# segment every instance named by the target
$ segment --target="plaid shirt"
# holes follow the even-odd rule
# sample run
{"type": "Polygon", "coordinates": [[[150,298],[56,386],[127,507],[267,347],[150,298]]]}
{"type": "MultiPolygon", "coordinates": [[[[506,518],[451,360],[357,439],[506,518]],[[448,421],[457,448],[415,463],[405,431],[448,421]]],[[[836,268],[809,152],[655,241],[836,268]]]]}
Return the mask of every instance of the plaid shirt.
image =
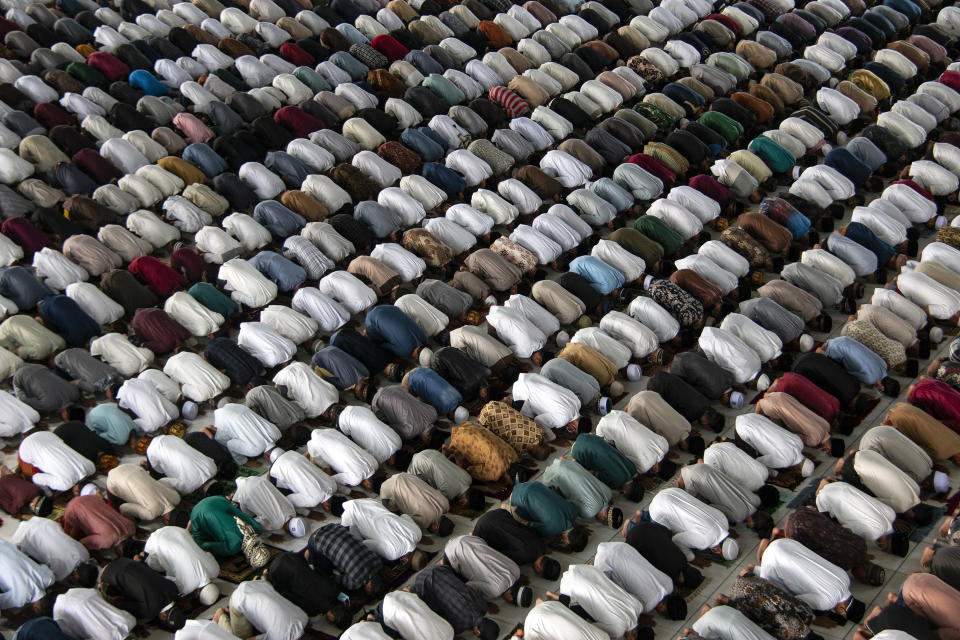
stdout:
{"type": "Polygon", "coordinates": [[[316,568],[326,565],[333,569],[334,576],[345,591],[362,588],[382,567],[382,561],[361,539],[350,532],[349,528],[336,524],[327,524],[313,533],[308,542],[311,564],[316,568]]]}
{"type": "Polygon", "coordinates": [[[501,438],[519,452],[525,451],[533,448],[542,442],[544,436],[543,429],[532,419],[500,401],[491,401],[484,406],[478,416],[477,421],[486,427],[493,433],[501,438]]]}
{"type": "Polygon", "coordinates": [[[471,629],[479,624],[487,610],[487,603],[484,597],[458,577],[455,571],[447,565],[434,565],[418,573],[412,590],[433,610],[449,622],[457,634],[471,629]]]}
{"type": "Polygon", "coordinates": [[[389,61],[386,56],[369,45],[360,43],[351,45],[349,52],[353,56],[359,61],[371,69],[380,69],[385,68],[389,65],[389,61]]]}

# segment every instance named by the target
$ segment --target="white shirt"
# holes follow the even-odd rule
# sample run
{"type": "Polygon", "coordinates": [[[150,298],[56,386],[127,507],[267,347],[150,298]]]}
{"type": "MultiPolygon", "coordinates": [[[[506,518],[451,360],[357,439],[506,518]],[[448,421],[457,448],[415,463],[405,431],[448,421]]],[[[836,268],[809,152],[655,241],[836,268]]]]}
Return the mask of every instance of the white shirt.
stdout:
{"type": "Polygon", "coordinates": [[[704,327],[699,340],[699,346],[708,358],[728,371],[733,375],[737,384],[744,384],[757,377],[761,369],[761,361],[758,355],[753,349],[734,334],[715,327],[704,327]]]}
{"type": "Polygon", "coordinates": [[[881,199],[892,201],[913,224],[924,224],[931,218],[937,215],[937,204],[917,192],[909,186],[904,184],[891,184],[881,193],[881,199]]]}
{"type": "Polygon", "coordinates": [[[443,551],[445,560],[465,581],[467,585],[472,587],[487,599],[495,599],[510,589],[520,577],[520,567],[507,556],[492,548],[481,537],[469,535],[461,535],[448,539],[443,551]]]}
{"type": "Polygon", "coordinates": [[[370,477],[377,471],[379,464],[375,458],[340,432],[334,429],[314,429],[307,447],[308,453],[313,460],[319,459],[336,472],[332,479],[343,485],[352,487],[360,485],[364,480],[370,477]]]}
{"type": "Polygon", "coordinates": [[[125,377],[132,377],[149,366],[154,361],[154,355],[152,351],[144,347],[136,347],[121,333],[109,333],[90,341],[90,353],[95,357],[100,357],[103,361],[117,369],[125,377]]]}
{"type": "Polygon", "coordinates": [[[345,271],[340,270],[329,273],[319,281],[318,287],[321,292],[339,303],[352,314],[359,313],[376,304],[378,298],[376,293],[355,276],[345,271]]]}
{"type": "Polygon", "coordinates": [[[719,288],[724,296],[737,289],[739,284],[737,276],[723,268],[723,266],[715,262],[711,258],[698,254],[691,254],[675,262],[676,268],[692,270],[719,288]]]}
{"type": "Polygon", "coordinates": [[[685,554],[688,560],[693,558],[692,549],[706,550],[715,547],[728,537],[729,533],[727,518],[721,511],[695,498],[685,491],[675,487],[668,487],[658,492],[648,506],[651,519],[671,530],[674,534],[672,540],[685,554]]]}
{"type": "Polygon", "coordinates": [[[610,311],[601,318],[599,325],[600,329],[623,343],[630,348],[635,358],[643,358],[656,350],[659,346],[659,339],[653,331],[642,323],[631,316],[618,311],[610,311]]]}
{"type": "Polygon", "coordinates": [[[18,452],[20,459],[40,470],[30,478],[34,484],[57,491],[67,491],[83,479],[94,474],[95,470],[93,463],[73,449],[51,431],[38,431],[25,437],[20,444],[18,452]]]}
{"type": "Polygon", "coordinates": [[[189,494],[197,490],[217,473],[216,465],[213,460],[189,445],[180,437],[168,435],[160,435],[152,439],[147,449],[146,456],[152,468],[165,476],[159,480],[182,495],[189,494]]]}
{"type": "Polygon", "coordinates": [[[633,356],[631,348],[614,337],[606,333],[597,326],[580,329],[571,337],[570,342],[589,346],[599,352],[613,363],[618,370],[627,366],[633,356]]]}
{"type": "Polygon", "coordinates": [[[611,638],[618,638],[637,626],[637,619],[643,612],[643,606],[640,601],[603,573],[599,568],[584,564],[570,565],[561,578],[559,589],[561,593],[570,597],[572,602],[580,604],[595,621],[596,626],[609,634],[611,638]]]}
{"type": "Polygon", "coordinates": [[[181,396],[180,385],[158,369],[154,368],[149,368],[138,374],[137,379],[145,381],[152,385],[161,395],[172,403],[176,404],[180,400],[181,396]]]}
{"type": "Polygon", "coordinates": [[[370,255],[398,273],[404,282],[409,282],[420,279],[427,267],[423,259],[396,243],[379,243],[372,249],[370,255]]]}
{"type": "Polygon", "coordinates": [[[344,408],[337,420],[337,426],[341,432],[348,436],[372,455],[379,463],[383,463],[397,452],[402,447],[402,441],[399,435],[383,422],[367,407],[350,405],[344,408]]]}
{"type": "Polygon", "coordinates": [[[537,216],[532,223],[533,228],[559,245],[563,251],[569,251],[577,247],[584,238],[579,231],[573,228],[558,216],[546,213],[537,216]]]}
{"type": "Polygon", "coordinates": [[[443,618],[429,608],[415,593],[400,591],[391,591],[384,598],[382,603],[383,623],[390,628],[395,630],[404,638],[415,638],[419,640],[454,640],[454,631],[451,625],[443,618]]]}
{"type": "MultiPolygon", "coordinates": [[[[368,621],[362,621],[354,624],[346,630],[340,636],[341,640],[392,640],[391,636],[387,635],[379,623],[368,621]]],[[[387,11],[385,9],[380,11],[387,11]]]]}
{"type": "Polygon", "coordinates": [[[669,199],[662,198],[655,201],[646,212],[660,219],[687,240],[694,237],[702,231],[703,225],[699,218],[680,204],[669,199]]]}
{"type": "Polygon", "coordinates": [[[960,274],[960,251],[953,247],[942,242],[932,242],[923,249],[920,259],[921,263],[926,262],[937,262],[948,268],[958,274],[960,274]]]}
{"type": "Polygon", "coordinates": [[[601,418],[597,424],[595,433],[613,446],[636,465],[639,472],[644,473],[648,471],[663,459],[669,449],[669,444],[664,437],[652,431],[624,411],[614,410],[601,418]]]}
{"type": "Polygon", "coordinates": [[[718,442],[713,444],[705,450],[703,458],[705,463],[720,470],[748,491],[755,491],[765,484],[769,474],[768,468],[763,464],[750,456],[731,442],[718,442]]]}
{"type": "Polygon", "coordinates": [[[261,322],[246,322],[240,324],[237,342],[240,347],[261,362],[269,369],[288,361],[294,356],[297,350],[296,344],[276,331],[268,324],[261,322]]]}
{"type": "Polygon", "coordinates": [[[816,505],[819,511],[827,513],[835,518],[843,526],[868,540],[874,540],[893,532],[893,523],[897,516],[892,508],[846,482],[833,482],[820,489],[816,497],[816,505]]]}
{"type": "MultiPolygon", "coordinates": [[[[180,231],[173,226],[164,222],[152,212],[141,209],[128,215],[125,224],[127,229],[148,242],[155,248],[164,246],[180,238],[180,231]]],[[[132,191],[140,200],[142,206],[150,206],[161,199],[161,194],[154,189],[156,196],[155,200],[152,193],[146,202],[142,197],[140,182],[136,182],[137,191],[132,191]]],[[[131,191],[122,183],[128,179],[137,177],[128,175],[121,179],[117,184],[126,191],[131,191]]]]}
{"type": "Polygon", "coordinates": [[[187,530],[176,526],[164,526],[152,532],[146,540],[144,551],[148,554],[146,562],[152,568],[161,572],[176,584],[181,594],[188,594],[208,584],[219,575],[219,563],[211,553],[201,549],[187,530]]]}
{"type": "Polygon", "coordinates": [[[25,403],[8,392],[0,390],[0,438],[9,438],[30,430],[40,419],[39,413],[25,403]]]}
{"type": "Polygon", "coordinates": [[[892,289],[878,287],[874,289],[870,303],[877,306],[881,306],[892,311],[916,329],[919,330],[926,326],[928,319],[926,311],[892,289]]]}
{"type": "MultiPolygon", "coordinates": [[[[598,258],[623,273],[627,282],[639,280],[645,272],[646,264],[644,260],[613,241],[602,239],[592,248],[590,255],[598,258]]],[[[548,215],[547,218],[556,218],[548,215]]]]}
{"type": "Polygon", "coordinates": [[[609,640],[609,635],[596,626],[591,624],[561,603],[556,601],[546,601],[532,608],[526,616],[523,626],[525,640],[556,640],[561,638],[565,640],[609,640]]]}
{"type": "Polygon", "coordinates": [[[498,336],[508,345],[518,358],[528,358],[535,352],[541,349],[546,345],[547,337],[538,327],[530,323],[524,315],[517,310],[503,306],[494,306],[489,309],[487,321],[497,332],[498,336]]]}
{"type": "Polygon", "coordinates": [[[267,531],[281,531],[286,523],[296,515],[294,506],[270,481],[266,476],[249,476],[235,479],[237,487],[233,499],[245,513],[249,514],[267,531]]]}
{"type": "Polygon", "coordinates": [[[249,215],[245,213],[235,212],[223,218],[220,223],[224,229],[238,240],[245,251],[252,252],[268,244],[272,239],[270,232],[261,224],[249,215]]]}
{"type": "MultiPolygon", "coordinates": [[[[519,215],[520,211],[519,207],[498,194],[487,189],[478,189],[471,195],[470,205],[480,211],[492,217],[497,224],[502,225],[511,225],[519,215]]],[[[506,181],[501,181],[498,186],[499,189],[506,181]]]]}
{"type": "Polygon", "coordinates": [[[278,291],[277,285],[263,275],[245,260],[237,258],[228,261],[221,266],[218,273],[218,279],[225,281],[225,290],[230,292],[230,296],[233,301],[251,308],[258,308],[266,305],[276,298],[278,291]]]}
{"type": "Polygon", "coordinates": [[[809,549],[799,542],[791,539],[778,539],[770,543],[763,554],[760,565],[755,571],[758,576],[771,581],[789,591],[816,611],[828,611],[851,598],[850,577],[843,569],[829,562],[809,549]]]}
{"type": "Polygon", "coordinates": [[[47,518],[35,517],[19,522],[11,540],[21,551],[37,562],[50,568],[56,581],[61,581],[71,574],[77,566],[89,560],[90,556],[88,550],[78,541],[67,535],[59,524],[47,518]]]}
{"type": "Polygon", "coordinates": [[[587,165],[566,152],[554,149],[545,153],[539,164],[540,168],[557,179],[565,188],[575,188],[584,185],[593,175],[592,169],[587,165]]]}
{"type": "Polygon", "coordinates": [[[260,322],[269,327],[272,331],[295,344],[300,344],[314,336],[318,329],[317,323],[310,317],[283,305],[270,305],[262,310],[260,314],[260,322]]]}
{"type": "Polygon", "coordinates": [[[736,422],[736,434],[756,450],[759,455],[758,461],[773,469],[782,469],[794,466],[801,463],[804,459],[802,451],[803,443],[799,436],[781,427],[765,416],[754,413],[737,415],[736,422]]]}
{"type": "Polygon", "coordinates": [[[490,232],[495,223],[494,218],[465,203],[459,203],[453,205],[447,209],[444,215],[446,218],[466,229],[475,236],[483,236],[490,232]]]}
{"type": "Polygon", "coordinates": [[[216,623],[211,620],[201,620],[191,619],[186,621],[186,625],[174,634],[174,640],[232,640],[236,637],[224,630],[216,623]]]}
{"type": "Polygon", "coordinates": [[[601,571],[616,584],[637,599],[642,608],[640,613],[650,613],[668,595],[673,592],[673,582],[669,577],[651,564],[632,546],[624,542],[606,542],[598,545],[593,565],[597,570],[601,571]]]}
{"type": "Polygon", "coordinates": [[[897,288],[906,298],[917,305],[926,309],[931,317],[938,320],[947,320],[960,311],[960,294],[933,279],[925,274],[914,271],[902,270],[897,279],[897,288]]]}
{"type": "Polygon", "coordinates": [[[53,617],[65,634],[78,640],[125,640],[138,622],[131,614],[106,602],[96,589],[74,588],[58,596],[54,604],[53,617]]]}
{"type": "Polygon", "coordinates": [[[523,402],[522,412],[531,417],[539,424],[546,429],[558,429],[563,428],[572,421],[579,418],[581,404],[579,398],[571,391],[554,383],[540,374],[522,373],[513,385],[511,394],[514,400],[523,402]]]}
{"type": "Polygon", "coordinates": [[[629,315],[641,322],[655,333],[659,342],[667,342],[671,340],[679,333],[680,327],[679,322],[670,313],[651,298],[644,296],[639,296],[632,300],[627,309],[629,315]]]}
{"type": "Polygon", "coordinates": [[[316,374],[305,362],[291,362],[277,373],[273,379],[274,384],[285,386],[287,396],[305,411],[307,417],[314,418],[318,416],[333,404],[339,400],[339,394],[336,388],[316,374]]]}
{"type": "Polygon", "coordinates": [[[458,255],[465,252],[471,248],[476,244],[477,240],[476,236],[463,227],[446,218],[431,218],[423,221],[422,226],[444,244],[450,247],[453,251],[454,255],[458,255]]]}
{"type": "Polygon", "coordinates": [[[888,505],[898,513],[903,513],[919,503],[919,485],[908,475],[880,454],[872,450],[861,450],[854,454],[854,470],[865,487],[873,493],[876,498],[888,505]]]}
{"type": "Polygon", "coordinates": [[[545,336],[552,335],[560,330],[560,324],[556,317],[534,300],[525,295],[513,294],[504,304],[505,307],[517,311],[542,332],[545,336]]]}
{"type": "Polygon", "coordinates": [[[731,313],[726,315],[719,328],[731,333],[740,339],[756,352],[762,362],[767,362],[781,355],[783,345],[781,340],[777,334],[764,328],[748,317],[738,313],[731,313]]]}
{"type": "Polygon", "coordinates": [[[175,405],[161,394],[155,386],[145,380],[135,379],[128,379],[121,387],[117,395],[117,403],[121,408],[131,411],[136,417],[134,421],[138,428],[148,434],[156,431],[179,416],[179,411],[175,405]]]}
{"type": "Polygon", "coordinates": [[[292,299],[292,309],[305,313],[316,322],[320,331],[327,332],[334,332],[350,320],[350,313],[339,304],[313,287],[304,287],[296,291],[292,299]]]}
{"type": "Polygon", "coordinates": [[[181,391],[184,396],[198,403],[204,402],[211,399],[224,392],[230,385],[229,378],[210,364],[199,355],[188,351],[184,351],[169,357],[162,371],[181,385],[181,391]]]}
{"type": "Polygon", "coordinates": [[[309,621],[306,613],[294,604],[279,594],[268,580],[255,580],[241,583],[230,596],[230,608],[245,617],[254,628],[263,631],[256,639],[261,640],[298,640],[302,635],[309,621]]]}
{"type": "MultiPolygon", "coordinates": [[[[379,500],[365,499],[348,500],[343,505],[343,512],[340,523],[350,528],[351,532],[364,540],[366,545],[387,561],[395,561],[415,550],[422,536],[421,529],[408,514],[397,515],[388,510],[379,500]]],[[[386,625],[396,628],[386,619],[386,625]]]]}
{"type": "Polygon", "coordinates": [[[32,264],[38,277],[42,279],[47,286],[56,291],[63,291],[69,284],[88,280],[89,275],[85,270],[68,259],[60,252],[45,246],[41,251],[35,253],[32,264]]]}
{"type": "Polygon", "coordinates": [[[272,423],[259,415],[245,405],[237,403],[228,403],[214,411],[214,425],[216,429],[216,440],[227,447],[235,456],[255,457],[272,448],[281,435],[279,429],[272,423]]]}
{"type": "Polygon", "coordinates": [[[269,473],[271,477],[275,479],[277,486],[290,492],[286,496],[296,509],[313,509],[330,498],[336,492],[337,482],[304,456],[296,451],[286,451],[277,458],[271,465],[269,473]]]}
{"type": "Polygon", "coordinates": [[[207,308],[186,292],[179,291],[172,294],[164,303],[164,311],[194,336],[199,337],[207,336],[218,331],[226,319],[220,314],[207,308]]]}
{"type": "Polygon", "coordinates": [[[536,255],[539,265],[547,264],[555,260],[562,252],[562,247],[552,239],[528,225],[519,224],[508,237],[513,241],[527,249],[531,252],[536,255]]]}
{"type": "Polygon", "coordinates": [[[422,203],[407,193],[399,187],[390,187],[379,192],[377,199],[378,203],[394,211],[400,215],[403,227],[411,227],[419,224],[426,215],[426,212],[422,203]]]}
{"type": "Polygon", "coordinates": [[[817,269],[832,276],[840,282],[845,288],[854,282],[856,278],[856,273],[852,268],[835,255],[823,249],[808,249],[801,254],[801,263],[817,269]]]}
{"type": "Polygon", "coordinates": [[[740,611],[730,606],[714,606],[691,625],[693,629],[704,637],[719,640],[775,640],[773,636],[765,631],[740,611]]]}

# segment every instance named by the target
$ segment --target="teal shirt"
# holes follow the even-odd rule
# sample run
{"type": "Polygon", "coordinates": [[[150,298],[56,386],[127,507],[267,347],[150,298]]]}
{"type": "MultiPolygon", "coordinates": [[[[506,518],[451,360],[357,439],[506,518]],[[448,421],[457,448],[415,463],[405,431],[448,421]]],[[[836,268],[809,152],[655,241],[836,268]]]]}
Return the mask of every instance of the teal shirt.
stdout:
{"type": "Polygon", "coordinates": [[[203,549],[221,557],[231,556],[240,552],[243,538],[233,518],[238,517],[251,525],[258,534],[262,530],[262,526],[223,496],[211,496],[199,501],[190,513],[190,531],[196,543],[203,549]]]}
{"type": "Polygon", "coordinates": [[[542,483],[534,481],[517,484],[514,488],[510,498],[510,504],[517,516],[526,522],[544,538],[551,539],[572,528],[579,512],[576,505],[565,499],[542,483]]]}
{"type": "Polygon", "coordinates": [[[233,300],[209,283],[201,282],[193,285],[188,291],[190,295],[207,308],[222,315],[226,318],[237,312],[238,306],[233,300]]]}
{"type": "Polygon", "coordinates": [[[577,438],[572,449],[572,457],[585,468],[593,472],[599,480],[612,489],[617,489],[630,482],[637,473],[637,469],[634,463],[618,450],[599,436],[592,434],[581,434],[577,438]]]}
{"type": "Polygon", "coordinates": [[[93,408],[86,417],[86,426],[112,444],[120,446],[129,443],[130,434],[135,428],[135,424],[131,416],[114,403],[102,403],[93,408]]]}
{"type": "Polygon", "coordinates": [[[612,498],[612,490],[575,460],[567,459],[555,459],[542,475],[540,481],[579,507],[579,515],[584,518],[592,518],[606,509],[612,498]]]}

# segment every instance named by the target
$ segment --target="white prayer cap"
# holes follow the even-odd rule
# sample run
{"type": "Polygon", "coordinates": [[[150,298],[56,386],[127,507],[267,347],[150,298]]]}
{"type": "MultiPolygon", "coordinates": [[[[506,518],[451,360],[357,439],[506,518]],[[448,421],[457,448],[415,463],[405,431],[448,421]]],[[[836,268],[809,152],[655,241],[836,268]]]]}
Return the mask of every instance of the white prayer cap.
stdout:
{"type": "Polygon", "coordinates": [[[764,373],[760,375],[757,379],[756,385],[758,391],[764,391],[771,385],[771,381],[768,375],[764,373]]]}
{"type": "Polygon", "coordinates": [[[803,352],[808,352],[813,348],[814,344],[814,339],[809,334],[805,333],[800,337],[799,342],[800,350],[803,352]]]}
{"type": "Polygon", "coordinates": [[[597,411],[601,416],[606,415],[609,413],[611,405],[611,400],[608,396],[604,396],[599,399],[597,403],[597,411]]]}
{"type": "Polygon", "coordinates": [[[739,409],[743,407],[745,399],[744,393],[737,391],[731,391],[729,398],[729,403],[731,408],[735,409],[739,409]]]}
{"type": "Polygon", "coordinates": [[[490,295],[485,298],[484,303],[489,306],[493,306],[497,304],[498,302],[497,298],[492,295],[490,295]]]}
{"type": "Polygon", "coordinates": [[[640,380],[642,377],[642,370],[640,366],[636,364],[631,364],[627,366],[627,376],[629,380],[634,381],[640,380]]]}
{"type": "Polygon", "coordinates": [[[300,538],[306,535],[306,525],[303,519],[299,517],[293,517],[288,523],[288,530],[295,538],[300,538]]]}
{"type": "Polygon", "coordinates": [[[427,347],[423,347],[419,354],[419,364],[424,367],[429,367],[431,363],[433,356],[433,351],[427,347]]]}
{"type": "Polygon", "coordinates": [[[929,331],[929,338],[932,343],[938,344],[942,341],[943,337],[943,330],[938,326],[933,326],[929,331]]]}
{"type": "Polygon", "coordinates": [[[97,493],[98,487],[93,483],[86,483],[82,488],[79,495],[84,496],[93,495],[97,493]]]}
{"type": "Polygon", "coordinates": [[[558,346],[562,348],[569,342],[570,336],[568,332],[564,331],[559,331],[556,335],[555,339],[558,346]]]}
{"type": "Polygon", "coordinates": [[[219,589],[214,583],[209,583],[200,590],[199,599],[202,605],[206,606],[210,606],[219,599],[220,593],[219,589]]]}
{"type": "Polygon", "coordinates": [[[653,280],[653,276],[652,275],[648,275],[644,277],[643,286],[644,290],[649,290],[650,287],[653,280]]]}
{"type": "Polygon", "coordinates": [[[269,455],[269,461],[272,463],[276,462],[276,461],[285,451],[278,447],[272,450],[269,455]]]}
{"type": "Polygon", "coordinates": [[[462,406],[458,406],[454,412],[454,418],[457,423],[463,423],[469,419],[469,412],[466,408],[462,406]]]}
{"type": "Polygon", "coordinates": [[[948,219],[943,215],[941,215],[936,218],[935,222],[935,226],[938,231],[940,229],[948,224],[948,219]]]}
{"type": "Polygon", "coordinates": [[[811,476],[815,469],[815,466],[812,460],[805,458],[802,464],[801,469],[801,473],[802,477],[806,478],[811,476]]]}
{"type": "Polygon", "coordinates": [[[188,420],[192,420],[196,418],[199,412],[199,408],[197,404],[192,401],[188,400],[184,402],[181,408],[181,415],[188,420]]]}
{"type": "Polygon", "coordinates": [[[621,382],[615,380],[611,383],[609,387],[610,393],[612,397],[618,397],[624,393],[624,388],[621,382]]]}
{"type": "Polygon", "coordinates": [[[939,471],[934,471],[933,484],[936,493],[943,494],[947,492],[950,488],[949,481],[949,477],[946,473],[939,471]]]}
{"type": "Polygon", "coordinates": [[[737,558],[739,554],[739,546],[736,540],[728,537],[724,541],[721,548],[722,557],[727,561],[731,561],[737,558]]]}

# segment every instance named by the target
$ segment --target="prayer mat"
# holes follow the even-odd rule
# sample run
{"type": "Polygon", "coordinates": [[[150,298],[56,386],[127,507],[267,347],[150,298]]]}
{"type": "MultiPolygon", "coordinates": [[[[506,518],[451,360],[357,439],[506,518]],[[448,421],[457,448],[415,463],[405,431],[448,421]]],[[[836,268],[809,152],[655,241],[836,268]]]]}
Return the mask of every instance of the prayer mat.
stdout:
{"type": "Polygon", "coordinates": [[[693,602],[700,594],[704,592],[706,588],[713,580],[708,576],[704,575],[701,583],[696,588],[689,590],[680,589],[679,592],[688,604],[693,602]]]}
{"type": "Polygon", "coordinates": [[[449,513],[455,515],[461,516],[468,519],[472,520],[477,518],[496,504],[486,500],[484,507],[480,510],[475,510],[464,504],[457,502],[450,505],[449,513]]]}
{"type": "MultiPolygon", "coordinates": [[[[252,579],[262,573],[263,567],[259,568],[254,568],[249,565],[242,552],[220,562],[220,571],[219,578],[224,580],[233,584],[238,584],[252,579]]],[[[270,555],[270,559],[280,554],[285,552],[285,550],[265,543],[265,546],[270,555]]],[[[269,560],[264,566],[269,565],[269,560]]]]}
{"type": "Polygon", "coordinates": [[[809,482],[787,505],[789,509],[794,510],[801,507],[815,504],[816,491],[823,477],[811,477],[809,482]]]}
{"type": "MultiPolygon", "coordinates": [[[[385,566],[381,573],[387,582],[387,591],[392,591],[397,589],[411,576],[415,573],[411,564],[402,562],[398,560],[392,564],[385,566]]],[[[424,550],[421,550],[426,556],[423,566],[427,566],[438,553],[424,550]]]]}

